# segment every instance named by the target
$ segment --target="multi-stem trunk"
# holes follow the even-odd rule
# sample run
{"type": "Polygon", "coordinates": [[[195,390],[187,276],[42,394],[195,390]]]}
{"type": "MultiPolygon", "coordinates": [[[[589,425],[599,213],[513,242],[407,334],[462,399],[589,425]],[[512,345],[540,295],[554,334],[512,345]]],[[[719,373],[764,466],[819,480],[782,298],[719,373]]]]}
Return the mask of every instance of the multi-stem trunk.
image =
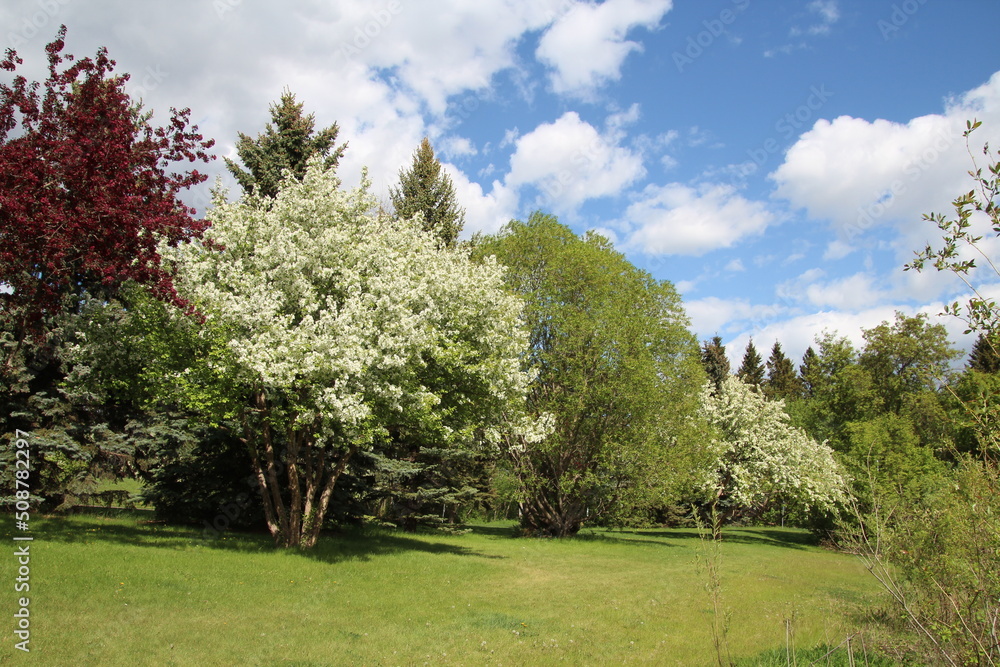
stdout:
{"type": "Polygon", "coordinates": [[[291,427],[284,431],[286,448],[282,455],[277,452],[274,436],[272,407],[264,391],[254,392],[252,403],[256,419],[252,420],[245,415],[243,421],[245,436],[260,490],[267,526],[277,546],[310,548],[316,545],[337,482],[358,447],[352,444],[345,451],[335,452],[315,444],[315,425],[291,427]]]}

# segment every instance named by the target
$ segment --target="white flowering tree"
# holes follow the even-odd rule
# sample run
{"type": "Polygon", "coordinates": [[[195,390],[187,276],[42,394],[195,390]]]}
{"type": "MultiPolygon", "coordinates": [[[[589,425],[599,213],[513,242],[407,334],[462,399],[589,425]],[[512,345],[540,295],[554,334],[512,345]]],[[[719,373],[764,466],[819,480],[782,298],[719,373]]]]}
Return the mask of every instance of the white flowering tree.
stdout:
{"type": "Polygon", "coordinates": [[[723,523],[737,518],[758,516],[779,499],[800,504],[806,508],[833,509],[845,499],[845,480],[831,449],[824,443],[818,443],[800,429],[790,425],[781,400],[771,400],[735,376],[727,376],[718,392],[713,384],[704,386],[701,403],[705,419],[715,427],[718,437],[712,442],[716,458],[703,484],[715,513],[715,535],[723,523]]]}
{"type": "Polygon", "coordinates": [[[462,251],[443,249],[414,222],[394,220],[381,212],[365,185],[354,191],[342,191],[339,180],[314,162],[301,181],[287,178],[276,198],[265,206],[252,196],[231,204],[219,196],[208,216],[212,224],[202,240],[162,249],[165,257],[176,265],[178,291],[204,318],[196,327],[177,312],[171,318],[190,334],[161,353],[174,359],[169,381],[170,395],[217,423],[238,421],[259,482],[268,527],[278,545],[310,547],[316,543],[336,482],[354,453],[408,432],[429,433],[446,447],[481,443],[502,429],[502,416],[518,414],[528,380],[518,363],[527,340],[519,325],[520,301],[504,292],[501,269],[493,262],[472,263],[462,251]]]}

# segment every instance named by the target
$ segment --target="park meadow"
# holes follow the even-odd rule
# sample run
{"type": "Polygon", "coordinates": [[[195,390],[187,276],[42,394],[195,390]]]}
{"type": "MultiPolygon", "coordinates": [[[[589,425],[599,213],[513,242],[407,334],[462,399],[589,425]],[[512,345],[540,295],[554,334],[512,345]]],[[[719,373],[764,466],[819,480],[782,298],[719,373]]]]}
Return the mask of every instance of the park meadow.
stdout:
{"type": "Polygon", "coordinates": [[[818,546],[805,530],[776,528],[727,529],[718,552],[693,529],[588,530],[564,540],[517,537],[512,522],[478,523],[463,535],[434,532],[405,533],[382,528],[350,529],[324,536],[313,550],[277,550],[265,534],[230,532],[208,540],[202,529],[164,526],[139,512],[38,518],[32,529],[32,653],[15,656],[9,641],[0,650],[1,662],[54,665],[466,665],[627,664],[718,665],[713,628],[724,626],[720,649],[738,665],[787,664],[790,655],[803,665],[836,649],[818,664],[882,664],[861,629],[869,609],[880,604],[882,593],[856,557],[818,546]],[[717,607],[706,559],[718,564],[717,607]]]}

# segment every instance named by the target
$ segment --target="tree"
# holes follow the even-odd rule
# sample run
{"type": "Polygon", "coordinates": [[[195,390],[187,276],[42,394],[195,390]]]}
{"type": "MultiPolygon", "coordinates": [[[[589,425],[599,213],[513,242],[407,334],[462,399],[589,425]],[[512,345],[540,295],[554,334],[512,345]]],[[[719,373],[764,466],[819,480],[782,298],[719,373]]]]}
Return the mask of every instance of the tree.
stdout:
{"type": "MultiPolygon", "coordinates": [[[[111,75],[115,64],[102,47],[93,59],[64,56],[65,25],[47,47],[49,76],[42,85],[17,75],[10,85],[0,83],[0,280],[8,289],[0,291],[0,317],[14,321],[14,336],[19,340],[27,333],[43,334],[46,319],[70,304],[78,304],[82,294],[111,297],[122,283],[129,280],[151,286],[162,298],[174,298],[170,273],[161,266],[157,245],[162,240],[171,246],[201,234],[205,224],[190,217],[195,212],[178,201],[178,192],[206,180],[200,172],[167,173],[166,169],[172,161],[210,161],[207,151],[215,142],[201,138],[196,126],[188,127],[189,110],[171,110],[171,121],[166,127],[151,128],[124,90],[129,75],[111,75]]],[[[0,68],[14,73],[22,61],[13,50],[8,50],[0,68]]]]}
{"type": "Polygon", "coordinates": [[[265,198],[275,198],[287,169],[298,181],[303,179],[311,158],[319,156],[325,169],[335,171],[347,147],[347,143],[336,146],[339,129],[337,123],[316,132],[314,114],[304,115],[304,104],[296,102],[295,95],[286,89],[278,102],[270,106],[272,122],[267,124],[264,131],[254,139],[240,132],[236,147],[237,153],[245,168],[230,158],[225,158],[227,167],[247,195],[255,192],[265,198]]]}
{"type": "MultiPolygon", "coordinates": [[[[997,621],[1000,616],[1000,480],[996,427],[998,420],[994,376],[969,369],[955,386],[946,386],[966,413],[965,424],[975,425],[975,450],[971,455],[952,450],[956,466],[938,480],[926,480],[920,494],[901,503],[895,493],[876,496],[870,508],[859,509],[856,518],[861,528],[853,533],[856,548],[869,570],[883,584],[924,647],[944,665],[994,665],[1000,662],[997,621]]],[[[1000,161],[987,144],[982,148],[988,164],[981,169],[970,149],[974,167],[969,173],[976,185],[953,201],[955,217],[938,214],[924,215],[942,231],[943,243],[936,248],[928,244],[905,269],[920,271],[929,265],[940,271],[949,271],[964,281],[972,295],[963,305],[956,301],[946,307],[944,312],[964,320],[968,332],[976,332],[991,340],[996,334],[1000,313],[994,300],[985,296],[981,286],[995,281],[1000,271],[980,243],[983,237],[976,230],[982,220],[988,223],[994,234],[1000,235],[1000,161]],[[980,259],[987,267],[976,267],[980,259]]],[[[929,374],[919,368],[913,376],[901,368],[895,383],[922,384],[929,374]]],[[[967,148],[970,136],[982,123],[968,120],[965,135],[967,148]]],[[[938,349],[928,366],[945,355],[938,349]]]]}
{"type": "Polygon", "coordinates": [[[410,169],[399,171],[400,185],[390,190],[390,197],[397,216],[409,219],[422,214],[422,227],[425,231],[433,233],[443,245],[450,247],[454,245],[464,224],[464,210],[458,206],[452,181],[435,156],[429,141],[425,136],[414,154],[410,169]]]}
{"type": "Polygon", "coordinates": [[[511,289],[526,300],[525,317],[530,333],[526,364],[537,376],[530,386],[528,406],[533,415],[551,415],[554,427],[548,438],[534,444],[507,448],[520,488],[522,525],[528,532],[556,536],[574,535],[588,516],[593,521],[617,519],[667,504],[690,475],[697,420],[697,392],[705,377],[698,361],[697,340],[689,333],[680,298],[670,283],[658,281],[629,263],[603,236],[588,234],[581,238],[552,217],[536,212],[526,222],[512,221],[497,236],[484,239],[476,251],[484,257],[495,255],[508,267],[507,281],[511,289]]]}
{"type": "Polygon", "coordinates": [[[721,337],[716,335],[710,341],[703,344],[701,359],[704,369],[710,380],[712,381],[716,391],[721,391],[722,385],[730,373],[730,365],[721,337]]]}
{"type": "MultiPolygon", "coordinates": [[[[0,440],[12,439],[16,428],[32,433],[31,499],[45,509],[76,502],[94,502],[103,495],[97,488],[100,478],[135,473],[130,444],[121,430],[128,418],[128,406],[114,401],[105,403],[65,383],[74,366],[66,357],[66,347],[80,343],[80,332],[105,303],[114,301],[124,285],[141,282],[163,299],[175,299],[170,269],[161,266],[158,242],[174,244],[199,235],[204,227],[178,199],[179,192],[206,179],[198,170],[169,172],[172,162],[210,161],[207,151],[213,144],[188,125],[189,110],[172,110],[169,124],[155,129],[125,91],[128,74],[113,74],[115,64],[102,47],[93,58],[76,59],[64,53],[66,26],[46,48],[49,76],[42,82],[30,82],[19,74],[0,86],[0,354],[0,440]]],[[[13,447],[0,447],[0,487],[14,493],[13,447]]],[[[0,67],[15,74],[24,61],[9,49],[0,67]]]]}
{"type": "Polygon", "coordinates": [[[818,383],[820,373],[818,356],[812,346],[809,346],[803,355],[802,363],[799,368],[799,382],[804,394],[806,398],[811,398],[818,383]]]}
{"type": "Polygon", "coordinates": [[[725,382],[721,392],[714,393],[707,384],[701,394],[703,416],[717,431],[718,437],[712,444],[714,462],[707,471],[702,486],[715,510],[715,533],[718,538],[720,525],[735,518],[759,516],[778,499],[810,508],[832,511],[845,500],[845,480],[830,448],[813,440],[804,431],[789,424],[781,401],[770,400],[740,378],[730,376],[725,382]]]}
{"type": "Polygon", "coordinates": [[[970,355],[968,366],[969,369],[983,373],[994,374],[1000,373],[1000,355],[993,340],[981,332],[977,337],[970,355]]]}
{"type": "Polygon", "coordinates": [[[747,344],[741,365],[737,372],[737,376],[746,383],[757,388],[761,387],[765,378],[765,371],[763,361],[753,343],[751,338],[747,344]]]}
{"type": "Polygon", "coordinates": [[[783,353],[780,342],[776,341],[773,346],[767,362],[767,378],[763,385],[765,394],[769,398],[788,399],[798,397],[801,392],[801,387],[792,362],[783,353]]]}
{"type": "Polygon", "coordinates": [[[870,372],[875,382],[875,387],[886,409],[896,413],[901,411],[906,395],[925,390],[934,390],[945,381],[951,361],[959,357],[958,353],[949,343],[946,328],[940,324],[930,324],[926,314],[920,313],[912,318],[898,312],[892,325],[886,321],[871,329],[862,331],[866,346],[859,358],[859,364],[870,372]]]}
{"type": "Polygon", "coordinates": [[[315,156],[302,181],[287,179],[268,207],[259,195],[226,204],[221,193],[209,215],[212,224],[205,241],[181,244],[168,255],[177,267],[179,289],[203,315],[198,321],[171,312],[142,338],[160,360],[146,376],[166,397],[200,413],[209,424],[238,423],[252,463],[269,530],[278,545],[312,547],[316,542],[338,480],[357,451],[375,449],[396,435],[434,438],[441,446],[476,447],[498,441],[497,430],[514,431],[528,378],[519,368],[525,339],[519,323],[520,302],[503,289],[502,272],[495,262],[472,263],[462,252],[440,249],[411,223],[380,214],[365,182],[359,190],[342,192],[339,181],[315,156]]]}

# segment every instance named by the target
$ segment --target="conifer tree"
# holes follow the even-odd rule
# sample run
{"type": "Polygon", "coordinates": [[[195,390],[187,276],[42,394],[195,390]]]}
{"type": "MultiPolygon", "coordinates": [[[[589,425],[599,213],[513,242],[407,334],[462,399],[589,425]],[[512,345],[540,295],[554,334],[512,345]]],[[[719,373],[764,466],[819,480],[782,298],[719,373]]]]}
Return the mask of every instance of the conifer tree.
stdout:
{"type": "Polygon", "coordinates": [[[290,170],[298,180],[302,180],[310,158],[317,155],[323,157],[325,169],[335,170],[347,146],[346,142],[336,147],[339,128],[336,123],[316,133],[314,114],[304,115],[304,104],[296,102],[295,95],[286,89],[278,102],[270,106],[272,122],[267,124],[264,131],[254,139],[240,132],[236,148],[245,169],[230,158],[226,158],[226,165],[247,195],[255,191],[262,196],[272,198],[277,194],[285,169],[290,170]]]}
{"type": "Polygon", "coordinates": [[[993,374],[1000,372],[1000,353],[998,353],[996,343],[992,341],[984,334],[980,333],[974,345],[969,358],[968,367],[972,370],[993,374]]]}
{"type": "Polygon", "coordinates": [[[779,341],[775,341],[767,365],[767,378],[764,384],[765,395],[769,398],[789,399],[800,395],[801,387],[793,363],[784,354],[779,341]]]}
{"type": "Polygon", "coordinates": [[[423,229],[436,235],[444,246],[453,247],[463,226],[465,212],[457,203],[453,183],[436,157],[429,140],[425,137],[414,154],[410,169],[399,171],[400,185],[390,190],[390,198],[398,217],[408,219],[419,213],[423,214],[423,229]]]}
{"type": "Polygon", "coordinates": [[[759,388],[763,384],[765,377],[765,371],[762,359],[756,349],[751,339],[748,343],[745,352],[741,365],[737,373],[738,377],[745,383],[753,387],[759,388]]]}
{"type": "Polygon", "coordinates": [[[801,388],[805,397],[811,398],[814,394],[821,370],[818,356],[811,345],[804,353],[802,363],[799,368],[799,379],[801,388]]]}
{"type": "Polygon", "coordinates": [[[703,344],[701,359],[706,373],[714,385],[716,393],[720,391],[723,383],[730,373],[730,365],[721,337],[715,335],[712,340],[703,344]]]}

